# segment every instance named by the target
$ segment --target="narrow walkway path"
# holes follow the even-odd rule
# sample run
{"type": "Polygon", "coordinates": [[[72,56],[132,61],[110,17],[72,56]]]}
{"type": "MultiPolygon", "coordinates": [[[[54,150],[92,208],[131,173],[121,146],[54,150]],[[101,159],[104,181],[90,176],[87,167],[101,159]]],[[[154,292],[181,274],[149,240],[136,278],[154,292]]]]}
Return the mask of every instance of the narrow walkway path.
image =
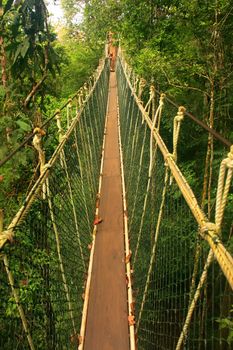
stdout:
{"type": "Polygon", "coordinates": [[[127,300],[124,253],[123,214],[121,177],[117,122],[117,93],[115,72],[111,72],[110,77],[109,107],[108,114],[107,129],[103,175],[100,205],[100,216],[104,220],[98,227],[95,249],[89,300],[84,350],[129,350],[128,320],[127,315],[127,300]]]}

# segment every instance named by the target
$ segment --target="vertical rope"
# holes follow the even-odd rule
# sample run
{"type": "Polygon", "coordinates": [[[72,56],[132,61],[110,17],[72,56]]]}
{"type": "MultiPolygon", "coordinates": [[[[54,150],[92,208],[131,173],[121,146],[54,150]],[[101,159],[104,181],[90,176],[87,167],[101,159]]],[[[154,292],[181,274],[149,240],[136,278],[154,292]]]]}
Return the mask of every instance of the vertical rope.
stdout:
{"type": "Polygon", "coordinates": [[[10,271],[9,262],[7,257],[4,253],[3,258],[3,260],[6,271],[8,277],[9,283],[11,287],[12,293],[14,297],[17,307],[22,323],[24,331],[26,335],[29,346],[31,350],[35,350],[34,344],[30,332],[28,324],[24,311],[20,302],[20,299],[18,291],[15,287],[14,284],[14,280],[12,272],[10,271]]]}
{"type": "Polygon", "coordinates": [[[75,206],[73,195],[72,187],[71,184],[71,180],[68,171],[66,159],[64,149],[63,149],[60,156],[63,166],[63,168],[65,171],[66,176],[67,180],[69,194],[73,212],[75,227],[77,237],[79,245],[80,253],[84,271],[86,270],[85,262],[83,252],[80,236],[80,234],[78,224],[78,220],[76,211],[75,206]]]}
{"type": "Polygon", "coordinates": [[[70,126],[71,120],[70,113],[72,106],[72,99],[69,99],[69,103],[67,105],[66,115],[67,119],[67,131],[70,126]]]}
{"type": "Polygon", "coordinates": [[[220,231],[221,225],[223,218],[224,211],[226,204],[232,178],[233,172],[233,147],[232,145],[230,151],[228,154],[227,158],[225,158],[222,162],[220,167],[218,183],[216,199],[215,224],[216,223],[218,233],[220,231]]]}
{"type": "Polygon", "coordinates": [[[142,315],[147,295],[151,277],[153,266],[155,260],[156,254],[156,249],[159,235],[160,227],[162,219],[163,211],[165,203],[166,194],[168,182],[168,177],[169,171],[168,166],[166,166],[166,170],[164,184],[159,212],[157,222],[154,238],[153,246],[151,254],[148,272],[147,271],[147,276],[141,304],[137,323],[136,332],[138,332],[138,328],[139,328],[142,315]]]}
{"type": "Polygon", "coordinates": [[[141,78],[139,82],[139,88],[138,95],[138,99],[141,100],[143,91],[145,86],[146,86],[146,80],[142,78],[141,78]]]}
{"type": "MultiPolygon", "coordinates": [[[[4,253],[2,257],[4,265],[8,279],[12,292],[13,296],[15,300],[18,311],[19,314],[21,319],[24,331],[26,335],[30,350],[35,350],[34,344],[30,332],[27,320],[24,311],[20,302],[19,292],[18,291],[15,287],[14,282],[14,278],[9,266],[9,262],[8,257],[4,253]]],[[[3,229],[3,212],[1,209],[0,214],[0,237],[1,237],[3,229]]]]}
{"type": "Polygon", "coordinates": [[[33,144],[38,152],[40,173],[39,177],[29,191],[20,209],[6,231],[0,233],[0,250],[5,249],[5,244],[14,240],[14,231],[17,227],[16,243],[6,250],[12,257],[2,255],[2,269],[7,270],[0,278],[1,288],[4,293],[1,308],[1,333],[0,348],[5,347],[12,349],[19,347],[33,349],[37,347],[48,348],[62,347],[66,348],[75,347],[78,336],[76,331],[79,326],[82,306],[82,295],[86,277],[79,251],[79,247],[83,247],[83,255],[86,260],[90,239],[89,230],[95,207],[96,183],[96,178],[99,156],[101,152],[101,145],[95,138],[101,139],[103,134],[103,115],[105,108],[107,90],[105,84],[108,80],[108,65],[98,70],[94,87],[87,86],[74,97],[76,105],[76,117],[73,118],[73,108],[70,101],[62,107],[63,118],[61,123],[61,110],[55,113],[57,121],[59,143],[47,164],[45,162],[45,154],[41,142],[44,132],[41,128],[36,128],[33,144]],[[75,232],[76,227],[81,234],[79,243],[75,232]],[[63,138],[62,125],[66,130],[66,125],[70,126],[63,138]],[[93,186],[89,185],[88,178],[94,182],[93,186]],[[90,160],[90,152],[93,156],[93,165],[90,160]],[[28,219],[21,225],[26,214],[28,219]],[[3,318],[3,313],[7,311],[7,317],[3,318]],[[20,255],[23,246],[24,256],[20,255]]]}
{"type": "MultiPolygon", "coordinates": [[[[78,239],[81,258],[84,270],[86,269],[85,264],[80,235],[78,224],[78,220],[76,212],[73,194],[71,183],[71,180],[68,171],[66,159],[64,149],[62,149],[60,156],[61,164],[64,170],[66,175],[69,193],[71,203],[73,212],[75,225],[76,233],[78,239]]],[[[59,137],[60,141],[61,141],[63,137],[62,132],[61,121],[60,114],[57,114],[57,119],[56,117],[57,122],[59,137]]]]}
{"type": "Polygon", "coordinates": [[[77,155],[78,164],[79,166],[81,179],[82,193],[84,200],[84,204],[86,217],[90,233],[91,235],[91,225],[88,213],[87,202],[84,189],[83,177],[84,179],[83,173],[83,169],[82,164],[80,158],[78,145],[77,132],[76,127],[74,130],[75,143],[75,147],[77,155]]]}
{"type": "Polygon", "coordinates": [[[180,106],[178,110],[177,114],[174,119],[173,128],[173,154],[175,162],[177,161],[177,147],[179,135],[181,122],[182,121],[184,117],[185,107],[181,106],[180,106]]]}
{"type": "Polygon", "coordinates": [[[140,178],[142,175],[142,171],[143,159],[145,147],[145,143],[147,132],[148,129],[146,125],[145,125],[143,138],[141,150],[140,155],[139,165],[138,174],[136,182],[136,187],[134,195],[133,207],[132,212],[129,223],[129,229],[131,226],[131,224],[133,220],[135,213],[137,200],[138,198],[138,194],[140,178]]]}
{"type": "Polygon", "coordinates": [[[207,278],[207,274],[209,267],[213,261],[214,259],[214,255],[212,250],[210,250],[203,271],[198,285],[192,301],[189,308],[185,321],[183,328],[176,346],[176,350],[181,350],[182,348],[182,344],[184,343],[187,336],[189,327],[190,327],[191,319],[197,304],[197,302],[200,296],[201,291],[205,283],[207,278]]]}
{"type": "Polygon", "coordinates": [[[150,159],[148,173],[148,178],[146,192],[146,196],[145,194],[143,209],[140,222],[138,237],[134,255],[132,266],[134,267],[137,257],[138,251],[140,244],[142,232],[143,225],[144,223],[144,219],[146,211],[148,197],[151,181],[152,171],[154,162],[155,154],[154,152],[153,154],[153,140],[152,142],[153,136],[153,131],[156,125],[156,122],[159,121],[159,125],[161,124],[160,123],[162,111],[164,104],[164,99],[165,95],[161,93],[159,105],[156,111],[156,113],[154,117],[151,131],[150,142],[150,159]]]}
{"type": "Polygon", "coordinates": [[[49,180],[47,177],[46,182],[47,197],[48,201],[50,214],[54,233],[55,234],[56,246],[58,257],[60,270],[64,288],[65,293],[68,305],[68,310],[72,324],[74,333],[74,335],[77,334],[74,318],[73,311],[68,285],[65,273],[64,265],[61,252],[61,246],[59,234],[58,229],[56,224],[56,220],[53,209],[49,185],[49,180]]]}
{"type": "MultiPolygon", "coordinates": [[[[34,131],[36,133],[32,141],[33,145],[38,152],[39,158],[40,170],[40,174],[42,174],[44,170],[45,162],[45,153],[43,149],[42,148],[42,138],[45,134],[44,130],[43,130],[39,128],[35,128],[34,131]]],[[[42,195],[45,200],[45,185],[43,182],[42,189],[42,195]]]]}
{"type": "MultiPolygon", "coordinates": [[[[174,119],[173,138],[173,154],[169,153],[165,144],[158,131],[160,124],[160,120],[155,121],[150,117],[152,104],[151,98],[144,107],[136,94],[137,86],[135,74],[131,72],[124,59],[118,65],[118,75],[120,84],[119,91],[121,102],[119,107],[122,120],[122,127],[124,159],[129,159],[129,164],[136,164],[137,170],[130,169],[130,183],[128,179],[128,171],[126,163],[126,192],[128,204],[129,227],[132,232],[130,239],[131,248],[134,255],[133,266],[136,314],[138,318],[137,328],[138,332],[139,348],[151,347],[167,349],[172,349],[176,347],[180,350],[184,347],[196,348],[222,345],[226,344],[226,338],[222,338],[222,333],[215,322],[220,307],[220,316],[223,317],[222,311],[223,303],[222,299],[226,297],[225,291],[222,297],[223,283],[232,287],[232,271],[233,261],[231,255],[224,246],[219,235],[228,193],[230,187],[233,169],[233,148],[222,164],[220,170],[216,206],[216,223],[211,223],[200,208],[195,196],[186,179],[176,164],[178,141],[180,133],[180,126],[184,116],[185,109],[181,105],[174,119]],[[143,156],[144,152],[142,143],[144,132],[144,127],[139,132],[135,126],[130,128],[131,120],[136,126],[136,120],[141,116],[151,130],[149,169],[146,164],[147,158],[143,156]],[[161,186],[164,174],[158,166],[163,156],[171,173],[176,183],[168,188],[167,184],[166,198],[163,203],[164,190],[161,186]],[[215,256],[218,262],[211,271],[212,280],[207,284],[207,272],[215,256]],[[198,224],[200,243],[196,250],[194,244],[198,224]],[[151,227],[156,227],[153,237],[147,237],[151,227]],[[212,248],[206,258],[206,246],[212,248]],[[134,109],[131,108],[133,98],[135,102],[134,109]],[[136,133],[140,134],[138,143],[136,133]],[[134,157],[136,148],[138,156],[134,157]],[[153,181],[148,178],[153,175],[153,181]],[[208,295],[208,305],[205,303],[208,295]],[[147,181],[140,179],[144,176],[147,181]],[[162,199],[158,205],[158,198],[162,199]],[[223,274],[227,277],[225,282],[223,274]],[[137,111],[141,111],[139,117],[137,111]],[[152,214],[156,219],[151,218],[152,214]]],[[[141,98],[144,90],[139,85],[138,89],[141,98]]],[[[149,148],[147,143],[145,151],[147,156],[149,148]]],[[[168,182],[166,173],[164,181],[168,182]]]]}
{"type": "Polygon", "coordinates": [[[149,95],[149,99],[145,106],[145,111],[147,111],[148,115],[150,115],[150,111],[152,108],[152,116],[154,115],[153,111],[153,107],[152,106],[154,105],[155,99],[155,89],[153,85],[151,85],[150,88],[149,95]]]}

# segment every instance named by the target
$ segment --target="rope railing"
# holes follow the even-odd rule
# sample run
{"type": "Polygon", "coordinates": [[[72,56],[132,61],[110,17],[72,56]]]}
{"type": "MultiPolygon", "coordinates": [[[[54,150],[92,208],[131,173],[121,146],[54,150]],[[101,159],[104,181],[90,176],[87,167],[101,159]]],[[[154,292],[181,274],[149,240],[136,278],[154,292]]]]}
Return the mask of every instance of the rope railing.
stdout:
{"type": "Polygon", "coordinates": [[[211,223],[201,207],[185,176],[177,165],[177,161],[180,157],[178,146],[182,131],[181,121],[186,114],[185,107],[179,107],[178,112],[174,114],[173,133],[169,146],[173,145],[173,152],[169,151],[161,135],[168,141],[168,128],[162,120],[167,113],[166,97],[159,103],[154,97],[157,107],[153,106],[153,89],[149,88],[148,101],[143,105],[142,98],[145,81],[136,76],[126,62],[121,53],[117,67],[118,87],[122,142],[129,226],[129,236],[133,266],[132,275],[135,304],[135,314],[138,344],[138,349],[225,349],[230,349],[232,297],[233,279],[233,265],[232,252],[228,233],[231,231],[229,221],[224,222],[224,212],[227,211],[227,216],[232,215],[232,210],[226,204],[232,178],[232,149],[222,163],[220,170],[215,209],[215,218],[211,223]],[[155,121],[159,114],[159,122],[155,121]]]}
{"type": "Polygon", "coordinates": [[[23,205],[5,230],[1,224],[0,241],[0,251],[1,255],[0,268],[0,288],[1,294],[0,317],[0,327],[1,333],[0,348],[8,350],[15,349],[53,349],[57,348],[76,349],[81,342],[80,330],[91,243],[99,176],[108,92],[109,64],[108,60],[101,60],[100,64],[94,78],[89,80],[90,84],[84,86],[74,98],[69,100],[65,107],[55,112],[53,129],[58,135],[58,145],[53,153],[42,146],[42,141],[44,134],[42,127],[33,132],[33,144],[38,153],[40,174],[24,200],[23,205]]]}

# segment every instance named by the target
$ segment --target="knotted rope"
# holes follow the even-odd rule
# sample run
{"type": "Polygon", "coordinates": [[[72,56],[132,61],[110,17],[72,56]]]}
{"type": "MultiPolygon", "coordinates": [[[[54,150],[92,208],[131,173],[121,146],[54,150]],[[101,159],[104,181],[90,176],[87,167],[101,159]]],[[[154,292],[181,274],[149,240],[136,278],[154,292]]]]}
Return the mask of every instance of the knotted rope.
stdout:
{"type": "Polygon", "coordinates": [[[177,148],[179,136],[181,123],[182,122],[184,118],[184,114],[186,110],[185,107],[181,106],[178,109],[177,115],[174,117],[173,128],[173,156],[175,161],[177,162],[177,148]]]}
{"type": "Polygon", "coordinates": [[[230,151],[225,159],[222,161],[219,172],[219,176],[217,190],[216,201],[215,220],[216,228],[217,232],[220,232],[222,222],[225,208],[230,187],[232,178],[233,170],[233,146],[231,146],[230,151]]]}
{"type": "Polygon", "coordinates": [[[36,133],[32,141],[33,145],[38,152],[39,158],[40,168],[40,172],[42,173],[45,163],[45,154],[42,148],[42,138],[45,134],[45,132],[44,130],[39,128],[40,127],[36,127],[34,130],[34,133],[36,133]]]}
{"type": "Polygon", "coordinates": [[[139,84],[138,99],[141,100],[142,95],[144,88],[146,85],[146,80],[142,78],[140,78],[139,84]]]}
{"type": "MultiPolygon", "coordinates": [[[[181,106],[178,109],[177,115],[174,117],[173,124],[173,152],[170,156],[172,157],[175,162],[177,162],[177,149],[179,137],[181,124],[184,118],[184,114],[186,110],[185,107],[181,106]]],[[[171,185],[173,181],[173,177],[171,174],[170,179],[170,185],[171,185]]]]}
{"type": "Polygon", "coordinates": [[[66,113],[67,119],[67,130],[70,126],[70,121],[71,123],[70,117],[70,113],[72,106],[72,99],[69,99],[69,103],[68,103],[66,112],[68,113],[66,113]]]}

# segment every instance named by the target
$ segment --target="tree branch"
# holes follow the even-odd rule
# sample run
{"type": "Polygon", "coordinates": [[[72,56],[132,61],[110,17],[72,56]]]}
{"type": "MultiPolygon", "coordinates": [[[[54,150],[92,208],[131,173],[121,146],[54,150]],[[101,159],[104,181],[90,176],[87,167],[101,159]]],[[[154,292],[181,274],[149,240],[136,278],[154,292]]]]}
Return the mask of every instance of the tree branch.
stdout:
{"type": "Polygon", "coordinates": [[[190,86],[186,85],[182,85],[176,84],[172,82],[171,81],[168,76],[166,72],[163,70],[162,70],[166,78],[169,85],[179,88],[191,90],[197,91],[208,96],[210,96],[207,92],[195,87],[190,86]]]}
{"type": "Polygon", "coordinates": [[[46,71],[39,82],[35,85],[34,85],[32,89],[24,101],[23,105],[24,105],[25,109],[27,107],[30,102],[32,98],[36,93],[44,81],[47,77],[47,71],[46,71]]]}
{"type": "Polygon", "coordinates": [[[36,93],[44,81],[47,77],[47,67],[49,62],[48,53],[48,47],[46,44],[45,48],[44,57],[45,57],[44,68],[44,73],[40,81],[34,85],[32,89],[24,101],[23,105],[26,109],[27,107],[30,102],[32,98],[36,93]]]}

